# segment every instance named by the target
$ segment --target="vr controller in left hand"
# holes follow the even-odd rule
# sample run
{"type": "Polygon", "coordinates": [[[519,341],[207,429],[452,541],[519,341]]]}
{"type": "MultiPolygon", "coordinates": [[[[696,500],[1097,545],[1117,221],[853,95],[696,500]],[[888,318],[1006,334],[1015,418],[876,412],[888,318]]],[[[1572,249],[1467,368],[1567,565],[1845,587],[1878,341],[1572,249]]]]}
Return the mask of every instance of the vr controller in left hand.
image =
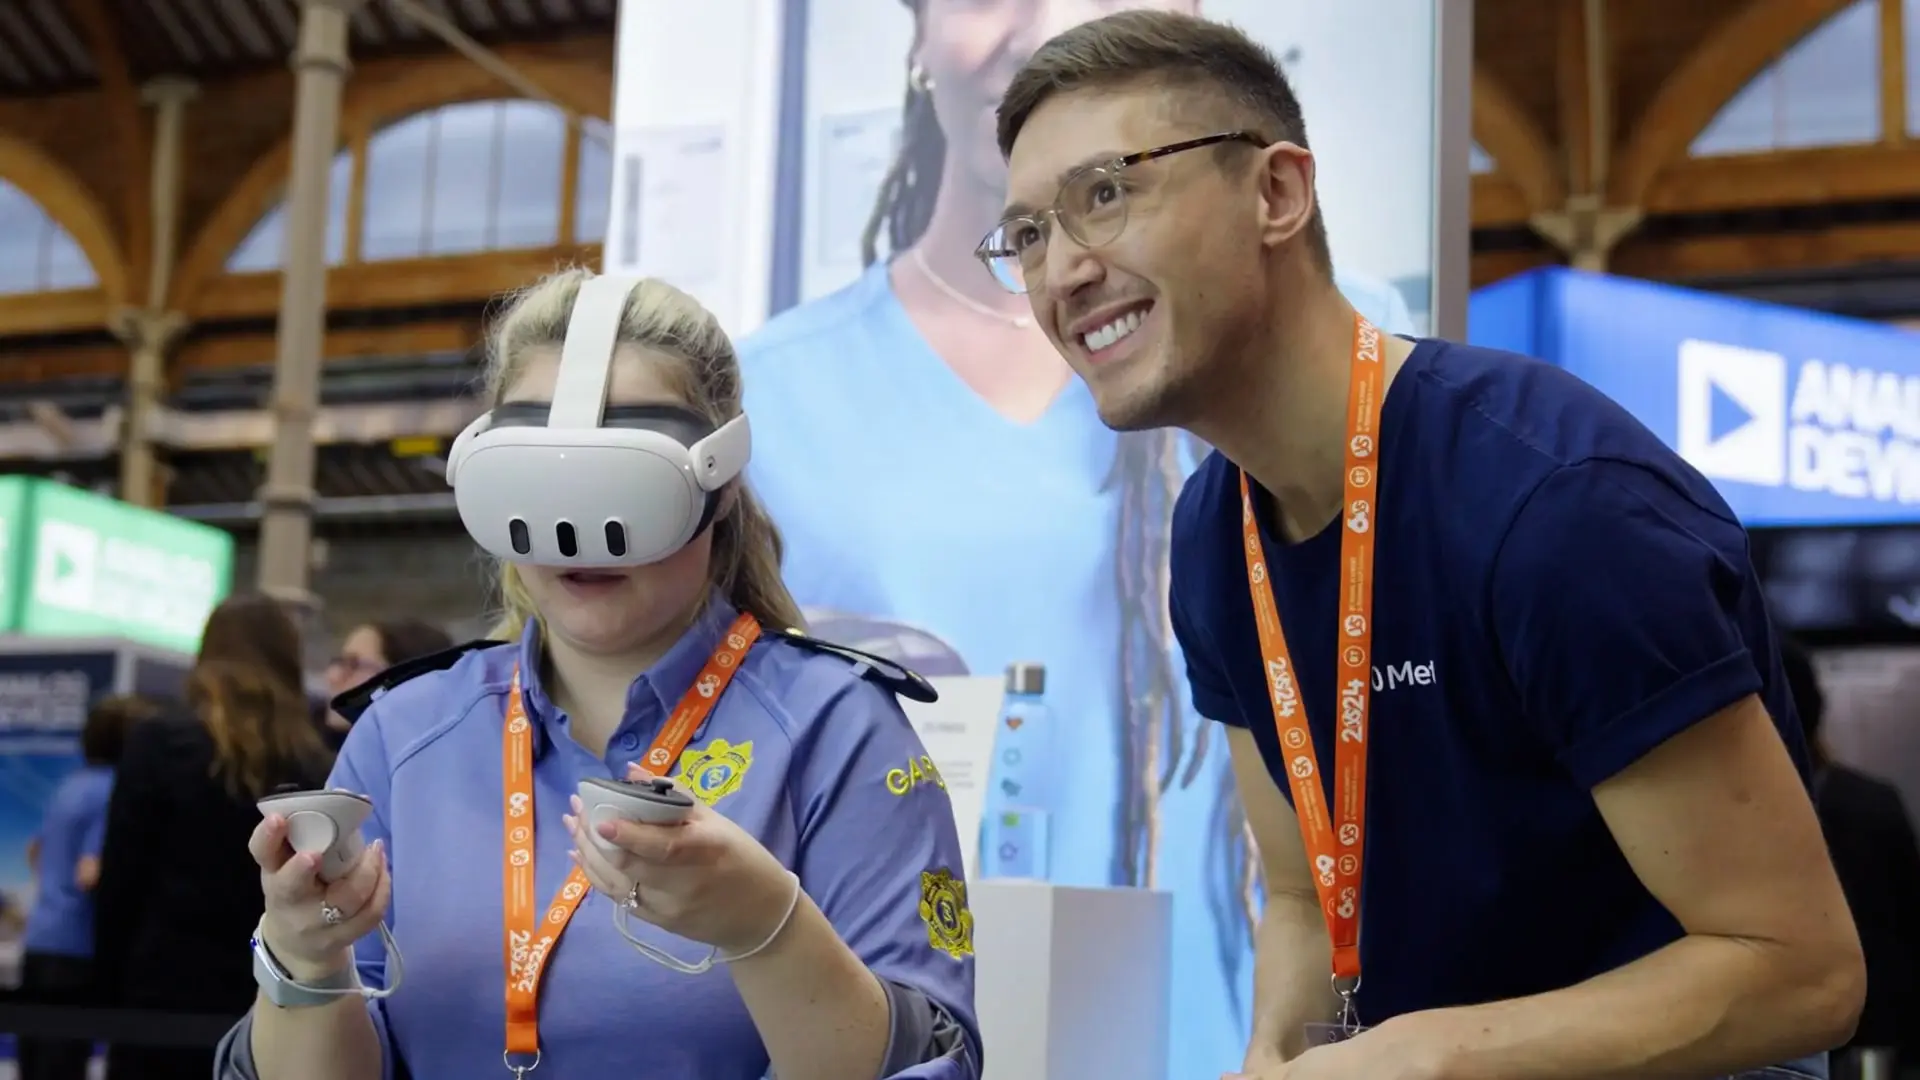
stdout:
{"type": "Polygon", "coordinates": [[[607,856],[619,857],[621,848],[600,834],[598,826],[612,819],[659,825],[676,825],[685,821],[695,807],[694,799],[665,778],[630,781],[601,778],[586,778],[579,783],[577,793],[582,805],[583,822],[594,844],[607,856]]]}

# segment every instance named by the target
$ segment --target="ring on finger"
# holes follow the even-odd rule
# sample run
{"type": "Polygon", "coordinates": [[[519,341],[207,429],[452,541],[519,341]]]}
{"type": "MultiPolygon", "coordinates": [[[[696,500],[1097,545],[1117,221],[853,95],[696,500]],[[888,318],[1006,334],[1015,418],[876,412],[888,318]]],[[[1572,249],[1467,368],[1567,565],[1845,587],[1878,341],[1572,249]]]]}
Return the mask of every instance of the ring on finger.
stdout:
{"type": "Polygon", "coordinates": [[[344,914],[340,908],[330,903],[322,902],[321,907],[321,916],[324,923],[329,926],[339,926],[345,919],[344,914]]]}

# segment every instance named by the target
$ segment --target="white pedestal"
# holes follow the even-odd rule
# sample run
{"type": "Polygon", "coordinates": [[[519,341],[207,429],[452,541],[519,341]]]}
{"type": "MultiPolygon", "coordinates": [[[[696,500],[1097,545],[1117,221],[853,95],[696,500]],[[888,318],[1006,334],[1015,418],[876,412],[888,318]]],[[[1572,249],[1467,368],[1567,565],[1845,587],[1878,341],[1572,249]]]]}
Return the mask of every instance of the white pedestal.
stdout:
{"type": "Polygon", "coordinates": [[[1132,888],[1083,888],[992,878],[972,885],[969,898],[974,918],[977,984],[976,1000],[984,1047],[986,1080],[1165,1080],[1168,1056],[1171,897],[1168,893],[1132,888]]]}

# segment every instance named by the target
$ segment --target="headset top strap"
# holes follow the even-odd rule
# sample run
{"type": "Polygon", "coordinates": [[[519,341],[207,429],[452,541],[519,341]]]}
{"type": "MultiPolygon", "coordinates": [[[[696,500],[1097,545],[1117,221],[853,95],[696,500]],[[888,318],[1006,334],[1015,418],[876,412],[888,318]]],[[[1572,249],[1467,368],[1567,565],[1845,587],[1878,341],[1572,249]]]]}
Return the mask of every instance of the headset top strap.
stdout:
{"type": "Polygon", "coordinates": [[[631,294],[643,283],[641,278],[594,276],[580,283],[562,346],[561,359],[547,424],[549,428],[592,428],[600,426],[607,394],[612,357],[617,343],[621,321],[631,294]]]}

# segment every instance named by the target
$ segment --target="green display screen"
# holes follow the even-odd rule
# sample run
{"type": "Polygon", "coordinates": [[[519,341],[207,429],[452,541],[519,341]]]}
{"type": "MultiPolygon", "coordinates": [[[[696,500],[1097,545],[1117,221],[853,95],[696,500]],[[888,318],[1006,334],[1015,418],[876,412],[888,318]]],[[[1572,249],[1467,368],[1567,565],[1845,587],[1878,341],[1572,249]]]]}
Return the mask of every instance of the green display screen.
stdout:
{"type": "Polygon", "coordinates": [[[15,630],[21,585],[21,563],[26,548],[22,531],[25,521],[29,488],[36,481],[24,476],[0,475],[0,633],[15,630]]]}
{"type": "Polygon", "coordinates": [[[0,477],[0,531],[8,550],[0,562],[0,610],[13,613],[12,630],[34,636],[92,637],[114,636],[181,652],[196,651],[208,615],[229,590],[233,559],[233,539],[225,531],[49,481],[0,477]]]}

